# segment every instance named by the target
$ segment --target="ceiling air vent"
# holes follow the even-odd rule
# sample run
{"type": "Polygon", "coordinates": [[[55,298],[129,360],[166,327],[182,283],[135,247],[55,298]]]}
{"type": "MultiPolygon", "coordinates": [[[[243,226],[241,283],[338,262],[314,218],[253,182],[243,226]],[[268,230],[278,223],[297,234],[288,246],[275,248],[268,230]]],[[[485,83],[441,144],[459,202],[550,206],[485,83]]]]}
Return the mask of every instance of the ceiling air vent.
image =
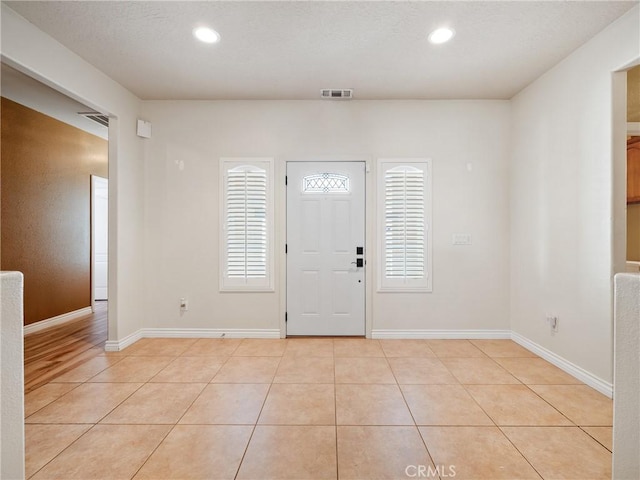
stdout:
{"type": "Polygon", "coordinates": [[[109,123],[109,118],[105,115],[98,112],[78,112],[78,114],[103,126],[104,126],[108,127],[109,123]]]}
{"type": "Polygon", "coordinates": [[[321,98],[326,99],[351,99],[353,96],[353,89],[321,89],[321,98]]]}

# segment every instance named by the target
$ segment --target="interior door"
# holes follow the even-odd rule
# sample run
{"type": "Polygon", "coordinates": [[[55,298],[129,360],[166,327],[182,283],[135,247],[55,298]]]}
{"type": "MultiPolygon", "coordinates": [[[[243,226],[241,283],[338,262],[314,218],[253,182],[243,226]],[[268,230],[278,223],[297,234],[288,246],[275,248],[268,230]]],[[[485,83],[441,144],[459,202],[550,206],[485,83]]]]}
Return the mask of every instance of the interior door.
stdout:
{"type": "Polygon", "coordinates": [[[287,167],[287,335],[350,336],[365,335],[365,275],[364,256],[365,234],[365,162],[288,162],[287,167]]]}
{"type": "Polygon", "coordinates": [[[108,300],[108,291],[107,287],[108,281],[108,179],[92,175],[92,213],[91,217],[92,239],[92,280],[93,300],[108,300]]]}

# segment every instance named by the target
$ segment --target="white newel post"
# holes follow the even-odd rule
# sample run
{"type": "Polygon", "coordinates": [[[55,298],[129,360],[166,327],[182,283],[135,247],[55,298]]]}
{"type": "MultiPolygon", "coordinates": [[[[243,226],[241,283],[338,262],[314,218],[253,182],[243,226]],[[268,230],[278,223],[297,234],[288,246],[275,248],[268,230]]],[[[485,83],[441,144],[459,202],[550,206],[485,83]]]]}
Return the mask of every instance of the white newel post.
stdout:
{"type": "Polygon", "coordinates": [[[1,283],[0,288],[0,387],[1,391],[0,398],[0,477],[4,480],[22,480],[25,476],[24,404],[23,330],[23,275],[19,272],[0,272],[1,283]]]}
{"type": "Polygon", "coordinates": [[[614,386],[614,417],[613,440],[613,480],[632,480],[640,479],[640,274],[621,273],[615,276],[615,305],[614,386]]]}

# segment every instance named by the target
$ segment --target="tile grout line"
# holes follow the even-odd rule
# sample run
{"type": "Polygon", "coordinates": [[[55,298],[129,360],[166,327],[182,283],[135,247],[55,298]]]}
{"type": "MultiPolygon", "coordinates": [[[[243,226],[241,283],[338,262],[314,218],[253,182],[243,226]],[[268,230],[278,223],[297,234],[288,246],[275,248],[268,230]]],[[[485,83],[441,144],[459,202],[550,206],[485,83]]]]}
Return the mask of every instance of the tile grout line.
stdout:
{"type": "Polygon", "coordinates": [[[544,476],[542,474],[525,455],[515,444],[511,439],[503,430],[500,426],[496,426],[500,432],[514,448],[521,456],[531,467],[540,477],[540,478],[544,480],[544,476]]]}
{"type": "MultiPolygon", "coordinates": [[[[514,448],[518,453],[525,461],[536,473],[540,478],[544,480],[544,478],[541,474],[533,465],[525,455],[521,452],[510,438],[506,435],[502,429],[486,410],[480,404],[477,400],[469,391],[467,386],[471,384],[463,384],[461,381],[460,384],[466,393],[475,403],[491,421],[494,425],[493,427],[487,426],[489,428],[497,428],[500,433],[514,448]]],[[[481,351],[497,365],[505,370],[508,374],[512,376],[521,384],[520,380],[514,376],[495,361],[495,359],[487,354],[482,350],[481,351]]],[[[480,348],[479,347],[471,342],[476,348],[480,348]]],[[[490,384],[479,384],[482,385],[492,385],[490,384]]]]}
{"type": "MultiPolygon", "coordinates": [[[[434,467],[436,464],[432,454],[429,449],[417,423],[413,412],[408,404],[403,390],[397,378],[389,361],[389,357],[387,355],[385,351],[385,358],[395,380],[398,388],[402,397],[404,403],[413,421],[413,425],[424,447],[428,457],[434,467]]],[[[438,472],[438,477],[440,480],[440,476],[438,472]]]]}
{"type": "MultiPolygon", "coordinates": [[[[170,365],[177,359],[179,355],[176,355],[173,360],[159,370],[144,382],[142,383],[143,384],[124,400],[121,402],[99,421],[98,423],[108,416],[112,412],[121,405],[135,393],[141,389],[146,385],[150,383],[153,378],[170,365]]],[[[144,460],[140,466],[136,470],[130,478],[133,479],[137,474],[140,471],[160,445],[175,428],[175,423],[167,432],[144,460]]],[[[122,424],[114,424],[117,425],[124,425],[122,424]]],[[[153,355],[156,356],[161,356],[159,355],[153,355]]]]}
{"type": "MultiPolygon", "coordinates": [[[[99,423],[103,419],[109,414],[116,408],[122,404],[125,400],[129,398],[144,385],[144,383],[136,389],[124,399],[111,409],[108,413],[103,416],[96,422],[87,424],[92,426],[67,446],[33,474],[30,478],[34,476],[57,458],[64,452],[95,428],[99,423]]],[[[110,367],[105,368],[105,369],[81,383],[73,389],[68,392],[74,391],[82,385],[88,384],[91,379],[98,375],[103,371],[110,367]]],[[[61,398],[65,396],[66,394],[58,398],[56,401],[61,398]]],[[[75,425],[66,423],[62,425],[75,425]]]]}
{"type": "MultiPolygon", "coordinates": [[[[81,386],[85,382],[56,382],[59,383],[75,383],[76,385],[71,389],[36,410],[24,418],[24,423],[27,424],[27,419],[45,408],[81,386]]],[[[48,382],[37,389],[33,391],[35,391],[48,385],[52,383],[57,383],[55,382],[48,382]]]]}
{"type": "MultiPolygon", "coordinates": [[[[173,356],[174,358],[167,364],[161,368],[154,374],[151,375],[146,381],[142,382],[141,381],[142,385],[133,392],[112,409],[104,416],[98,421],[97,425],[116,409],[120,406],[127,400],[146,385],[150,384],[154,384],[150,381],[154,378],[162,371],[176,361],[180,354],[174,355],[166,355],[166,356],[173,356]]],[[[147,462],[151,456],[152,456],[162,443],[174,429],[177,422],[171,426],[166,433],[160,440],[156,446],[152,450],[142,463],[136,470],[130,478],[134,478],[147,462]]],[[[165,355],[149,355],[147,356],[165,356],[165,355]]],[[[122,383],[138,383],[136,382],[119,382],[122,383]]],[[[120,426],[125,424],[112,424],[120,426]]],[[[188,349],[188,346],[182,353],[188,349]]],[[[154,425],[162,425],[160,424],[151,424],[154,425]]],[[[118,381],[113,383],[119,383],[118,381]]],[[[163,424],[166,425],[171,425],[169,424],[163,424]]],[[[196,342],[194,341],[192,344],[196,342]]]]}
{"type": "Polygon", "coordinates": [[[269,395],[274,380],[276,376],[282,360],[282,356],[281,355],[279,360],[278,365],[269,384],[269,387],[266,393],[259,412],[257,416],[250,435],[235,473],[233,479],[237,480],[239,473],[245,458],[254,435],[258,425],[259,420],[269,395]]]}
{"type": "MultiPolygon", "coordinates": [[[[579,425],[570,418],[549,401],[543,397],[530,386],[533,385],[539,385],[537,384],[525,384],[528,390],[535,394],[535,395],[543,401],[550,406],[556,411],[563,417],[571,423],[571,426],[574,426],[579,427],[579,425]]],[[[544,384],[542,385],[546,385],[548,384],[544,384]]]]}
{"type": "MultiPolygon", "coordinates": [[[[144,460],[140,466],[136,470],[130,478],[133,479],[147,463],[160,446],[166,439],[175,428],[177,423],[173,425],[172,424],[170,429],[168,429],[167,433],[162,437],[156,446],[152,450],[144,460]]],[[[161,424],[150,424],[153,426],[158,426],[161,424]]],[[[121,425],[126,425],[124,424],[118,424],[121,425]]]]}
{"type": "MultiPolygon", "coordinates": [[[[226,363],[238,347],[236,347],[213,375],[209,381],[204,383],[204,385],[201,391],[195,397],[176,422],[169,430],[147,457],[131,478],[135,477],[167,438],[175,429],[186,413],[201,396],[208,385],[210,385],[214,378],[226,363]]],[[[179,358],[182,358],[184,354],[188,351],[190,347],[197,343],[197,339],[172,361],[149,379],[145,384],[145,385],[152,382],[150,381],[167,368],[179,358]]],[[[204,382],[186,382],[189,383],[202,383],[204,382]]],[[[168,383],[182,383],[180,382],[165,382],[168,383]]],[[[150,424],[154,426],[159,424],[150,424]]],[[[215,357],[219,359],[219,356],[215,357]]]]}
{"type": "MultiPolygon", "coordinates": [[[[180,417],[171,427],[149,454],[132,476],[132,479],[140,472],[162,444],[175,429],[188,410],[192,407],[195,402],[203,393],[209,383],[207,381],[200,391],[186,408],[180,417]]],[[[150,378],[145,384],[150,384],[153,379],[172,364],[188,350],[189,347],[179,355],[175,357],[175,359],[157,373],[150,378]]],[[[210,382],[217,373],[217,370],[210,380],[210,382]]],[[[187,382],[190,383],[203,383],[201,382],[187,382]]],[[[151,424],[155,426],[160,424],[151,424]]],[[[118,425],[124,425],[123,423],[118,425]]]]}
{"type": "MultiPolygon", "coordinates": [[[[37,470],[31,474],[28,478],[32,478],[36,475],[52,462],[65,451],[80,440],[83,437],[91,431],[97,424],[82,424],[85,425],[90,425],[90,427],[62,450],[59,452],[37,470]]],[[[46,425],[77,425],[75,424],[43,424],[46,425]]],[[[35,425],[40,425],[38,424],[32,424],[35,425]]]]}
{"type": "MultiPolygon", "coordinates": [[[[489,414],[469,391],[466,384],[461,384],[465,391],[492,422],[494,423],[494,427],[497,428],[500,433],[513,447],[518,453],[525,461],[536,473],[540,478],[544,480],[544,478],[540,472],[535,467],[527,457],[519,450],[515,444],[506,434],[493,418],[489,414]]],[[[518,381],[520,385],[524,385],[520,380],[509,372],[503,367],[492,357],[487,354],[487,357],[491,359],[494,363],[504,370],[518,381]]],[[[490,385],[488,384],[481,384],[484,385],[490,385]]]]}
{"type": "MultiPolygon", "coordinates": [[[[584,427],[588,427],[593,425],[580,425],[574,421],[558,408],[533,389],[532,390],[531,385],[544,386],[563,386],[586,385],[582,383],[580,384],[525,384],[527,388],[549,405],[572,424],[567,426],[558,425],[557,427],[572,428],[578,428],[587,435],[604,448],[610,453],[614,453],[610,449],[583,428],[584,427]]],[[[598,427],[612,428],[612,425],[602,425],[598,427]]]]}
{"type": "Polygon", "coordinates": [[[611,453],[614,453],[610,449],[597,439],[583,428],[588,427],[594,428],[593,427],[607,428],[611,428],[613,427],[605,426],[594,426],[590,425],[586,426],[580,426],[578,425],[577,427],[595,441],[611,453]]]}
{"type": "MultiPolygon", "coordinates": [[[[27,417],[25,417],[25,424],[27,419],[44,408],[58,400],[79,387],[101,373],[107,369],[112,367],[114,365],[111,365],[105,367],[85,380],[77,381],[55,381],[60,377],[62,377],[68,373],[76,369],[81,367],[83,365],[79,365],[67,371],[68,372],[61,373],[59,377],[55,377],[46,383],[37,388],[25,393],[25,396],[38,390],[48,385],[53,384],[77,384],[72,389],[66,392],[45,405],[44,405],[37,410],[33,412],[27,417]]],[[[96,358],[100,357],[100,355],[96,355],[87,361],[90,361],[96,358]]],[[[117,364],[121,359],[120,357],[114,364],[117,364]]]]}

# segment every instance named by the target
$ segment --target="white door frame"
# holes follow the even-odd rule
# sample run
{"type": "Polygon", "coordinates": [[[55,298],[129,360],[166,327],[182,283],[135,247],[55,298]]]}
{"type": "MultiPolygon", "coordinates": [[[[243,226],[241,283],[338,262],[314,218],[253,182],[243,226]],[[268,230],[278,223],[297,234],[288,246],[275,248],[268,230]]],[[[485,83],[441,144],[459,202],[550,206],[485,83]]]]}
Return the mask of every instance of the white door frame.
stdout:
{"type": "MultiPolygon", "coordinates": [[[[276,207],[276,245],[277,275],[280,294],[279,298],[280,324],[280,338],[286,338],[286,331],[285,314],[287,307],[286,292],[287,278],[286,265],[287,260],[285,251],[287,218],[286,193],[285,179],[288,162],[365,162],[365,185],[366,199],[376,198],[375,179],[375,163],[368,155],[354,156],[301,156],[282,158],[276,162],[275,169],[276,179],[275,183],[276,193],[275,203],[276,207]]],[[[376,243],[375,230],[375,202],[365,200],[365,246],[367,265],[365,272],[365,336],[370,339],[373,321],[373,287],[377,272],[375,248],[376,243]]]]}
{"type": "Polygon", "coordinates": [[[612,143],[613,147],[612,156],[613,195],[612,210],[612,275],[625,272],[627,268],[626,256],[627,222],[626,186],[627,179],[626,174],[627,161],[626,144],[626,137],[629,132],[629,127],[635,128],[627,122],[627,71],[631,68],[640,65],[640,57],[612,71],[612,143]]]}

